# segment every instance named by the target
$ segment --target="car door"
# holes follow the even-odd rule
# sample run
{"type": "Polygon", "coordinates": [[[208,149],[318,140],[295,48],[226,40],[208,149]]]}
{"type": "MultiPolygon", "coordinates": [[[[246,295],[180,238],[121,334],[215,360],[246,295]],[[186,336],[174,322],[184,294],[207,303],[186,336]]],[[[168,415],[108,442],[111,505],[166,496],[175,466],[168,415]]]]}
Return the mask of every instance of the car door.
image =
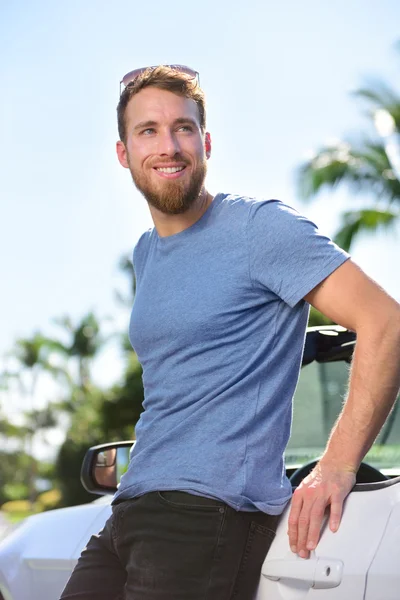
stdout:
{"type": "MultiPolygon", "coordinates": [[[[308,559],[301,559],[290,551],[287,532],[290,506],[283,514],[277,530],[277,534],[263,565],[259,588],[256,600],[323,600],[385,600],[389,598],[400,598],[400,554],[398,550],[400,539],[400,478],[388,482],[358,485],[346,500],[341,524],[339,529],[334,535],[325,524],[318,546],[308,559]],[[381,573],[386,573],[385,586],[389,580],[393,596],[384,589],[381,573]]],[[[332,427],[341,409],[346,392],[348,373],[346,357],[342,361],[340,348],[332,354],[332,348],[324,343],[327,349],[326,353],[312,354],[302,370],[294,401],[292,432],[286,453],[286,462],[289,472],[317,459],[322,454],[332,427]]],[[[383,474],[396,475],[400,473],[400,439],[399,414],[394,411],[364,460],[383,474]]],[[[317,333],[330,335],[335,334],[335,328],[317,333]]]]}
{"type": "Polygon", "coordinates": [[[84,505],[43,513],[43,517],[47,517],[32,535],[29,544],[25,545],[23,560],[23,564],[29,571],[29,587],[16,596],[16,600],[53,600],[59,597],[76,563],[81,551],[85,546],[91,535],[98,532],[103,526],[111,511],[110,498],[103,499],[84,505]]]}
{"type": "MultiPolygon", "coordinates": [[[[308,559],[301,559],[290,551],[287,533],[289,508],[285,511],[279,524],[275,540],[263,564],[259,588],[256,600],[337,600],[364,600],[369,571],[387,530],[387,526],[393,510],[393,505],[400,496],[400,482],[395,486],[369,491],[355,491],[350,494],[346,502],[341,525],[337,532],[333,533],[325,526],[318,546],[308,559]]],[[[382,589],[382,595],[368,597],[372,600],[383,600],[385,596],[382,589]]],[[[396,574],[399,586],[400,577],[396,574]]]]}

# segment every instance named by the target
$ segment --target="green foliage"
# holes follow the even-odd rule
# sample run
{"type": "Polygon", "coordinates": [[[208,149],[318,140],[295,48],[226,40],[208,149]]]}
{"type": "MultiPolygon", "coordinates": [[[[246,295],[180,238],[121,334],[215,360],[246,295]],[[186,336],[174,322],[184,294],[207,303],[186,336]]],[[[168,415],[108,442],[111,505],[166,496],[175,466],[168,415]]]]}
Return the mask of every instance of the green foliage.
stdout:
{"type": "Polygon", "coordinates": [[[2,511],[6,513],[16,513],[29,512],[30,510],[30,504],[28,500],[12,500],[5,503],[1,506],[2,511]]]}
{"type": "Polygon", "coordinates": [[[28,393],[33,394],[39,372],[48,372],[56,378],[60,376],[67,377],[67,374],[61,369],[52,365],[50,361],[50,356],[57,346],[57,342],[47,337],[43,336],[40,332],[36,332],[31,338],[23,338],[17,339],[15,344],[14,355],[20,365],[20,369],[15,373],[4,373],[1,375],[7,379],[17,378],[22,383],[22,375],[24,371],[31,374],[31,385],[28,393]]]}
{"type": "Polygon", "coordinates": [[[101,335],[100,322],[93,312],[88,312],[75,326],[69,316],[65,316],[54,321],[63,327],[68,333],[70,340],[68,344],[64,344],[60,341],[54,341],[52,348],[67,359],[74,358],[78,362],[79,380],[74,383],[70,377],[71,388],[78,387],[85,392],[90,386],[91,381],[90,372],[90,367],[93,360],[97,355],[105,341],[101,335]]]}
{"type": "Polygon", "coordinates": [[[66,439],[62,445],[57,456],[55,468],[58,485],[61,493],[61,505],[66,506],[93,501],[93,496],[85,491],[80,481],[80,472],[83,458],[89,447],[104,441],[101,425],[101,419],[100,414],[103,398],[101,391],[96,389],[92,386],[90,392],[86,391],[84,400],[75,410],[72,416],[66,439]]]}
{"type": "Polygon", "coordinates": [[[62,497],[61,502],[63,506],[84,503],[93,500],[93,495],[86,492],[80,482],[80,472],[83,459],[88,447],[108,441],[117,441],[123,439],[132,439],[134,435],[134,428],[142,410],[143,395],[142,370],[136,356],[131,350],[127,356],[127,366],[121,383],[115,385],[109,390],[105,392],[97,390],[87,394],[86,398],[73,415],[67,437],[58,454],[56,465],[57,478],[62,497]]]}
{"type": "Polygon", "coordinates": [[[25,453],[20,451],[10,452],[0,451],[0,505],[9,500],[17,500],[26,498],[29,493],[28,481],[32,462],[32,458],[25,453]]]}
{"type": "Polygon", "coordinates": [[[37,463],[36,471],[38,476],[42,481],[44,480],[49,483],[49,489],[54,484],[55,478],[55,471],[54,462],[49,462],[41,461],[37,463]]]}
{"type": "Polygon", "coordinates": [[[36,500],[35,507],[38,512],[44,512],[42,511],[52,510],[61,506],[62,496],[62,492],[58,489],[53,489],[46,492],[39,494],[36,500]]]}
{"type": "Polygon", "coordinates": [[[375,231],[381,228],[387,228],[392,225],[395,220],[398,219],[398,214],[393,212],[380,210],[367,209],[356,211],[346,211],[342,217],[342,227],[335,237],[335,242],[345,250],[349,250],[352,242],[356,235],[363,231],[375,231]]]}
{"type": "MultiPolygon", "coordinates": [[[[356,237],[362,232],[371,232],[383,227],[387,228],[393,226],[400,218],[400,186],[399,173],[394,163],[390,148],[385,139],[377,137],[371,140],[361,133],[357,142],[343,141],[333,145],[320,148],[313,158],[302,164],[298,169],[297,180],[299,194],[305,200],[313,199],[322,189],[335,189],[340,185],[346,185],[353,193],[361,193],[375,198],[375,206],[346,211],[342,216],[342,222],[334,240],[347,251],[356,237]]],[[[373,122],[380,111],[392,117],[397,135],[400,135],[400,96],[383,82],[375,81],[368,86],[355,91],[355,96],[367,103],[369,109],[366,116],[373,122]]]]}
{"type": "Polygon", "coordinates": [[[130,255],[124,255],[120,258],[119,265],[119,270],[125,275],[128,280],[128,293],[124,293],[117,290],[115,294],[118,302],[123,305],[130,307],[132,304],[132,300],[134,297],[136,289],[136,281],[134,272],[132,259],[130,255]]]}
{"type": "Polygon", "coordinates": [[[28,424],[23,427],[29,435],[34,435],[38,430],[51,428],[57,426],[57,421],[54,407],[50,404],[42,409],[34,409],[25,412],[25,416],[28,424]]]}
{"type": "Polygon", "coordinates": [[[43,355],[43,351],[46,347],[46,339],[40,333],[36,333],[31,339],[18,339],[16,343],[16,355],[21,363],[23,365],[28,368],[32,368],[39,364],[45,364],[45,359],[43,355]]]}
{"type": "Polygon", "coordinates": [[[68,439],[63,443],[58,454],[56,462],[56,469],[61,495],[60,506],[70,506],[93,501],[94,496],[85,491],[80,481],[80,474],[82,462],[86,452],[89,447],[101,442],[98,438],[93,438],[90,431],[87,431],[87,436],[78,442],[68,439]]]}
{"type": "Polygon", "coordinates": [[[28,500],[14,500],[6,503],[1,506],[1,510],[6,514],[7,520],[11,523],[17,523],[29,516],[38,512],[33,508],[28,500]]]}
{"type": "Polygon", "coordinates": [[[33,506],[32,506],[30,501],[26,499],[18,499],[7,501],[1,505],[1,510],[9,517],[12,522],[15,522],[32,514],[58,508],[61,502],[61,493],[59,489],[53,489],[38,495],[33,506]]]}
{"type": "Polygon", "coordinates": [[[0,434],[8,438],[21,438],[24,434],[24,430],[20,427],[13,424],[7,419],[4,417],[0,416],[0,434]]]}
{"type": "MultiPolygon", "coordinates": [[[[380,80],[371,80],[369,87],[360,88],[354,92],[355,96],[367,102],[368,106],[371,107],[369,114],[369,116],[374,116],[374,110],[379,109],[385,109],[393,118],[397,129],[400,133],[400,95],[384,82],[380,80]]],[[[398,48],[400,54],[400,43],[398,48]]]]}
{"type": "MultiPolygon", "coordinates": [[[[109,441],[117,441],[123,439],[130,439],[134,437],[134,428],[142,410],[143,395],[142,370],[125,334],[121,338],[121,345],[126,361],[125,371],[121,381],[104,391],[98,390],[86,379],[86,385],[78,385],[70,389],[70,398],[64,400],[63,406],[72,416],[66,439],[59,451],[56,463],[57,480],[61,493],[61,504],[65,506],[92,501],[94,496],[85,491],[80,482],[80,473],[82,461],[89,446],[109,441]]],[[[73,344],[62,351],[68,355],[73,355],[79,347],[78,355],[81,361],[94,357],[104,340],[100,335],[100,331],[90,313],[81,322],[79,326],[74,328],[71,322],[64,318],[62,323],[73,335],[73,344]],[[83,338],[89,331],[88,326],[96,341],[94,345],[87,344],[83,338]]],[[[135,289],[135,280],[130,257],[122,256],[119,266],[121,271],[129,278],[129,298],[120,294],[119,299],[126,304],[131,304],[135,289]]]]}
{"type": "Polygon", "coordinates": [[[325,325],[329,325],[333,324],[333,321],[320,312],[312,306],[311,305],[310,310],[308,325],[309,327],[316,326],[325,325]]]}
{"type": "Polygon", "coordinates": [[[127,366],[122,383],[111,388],[110,392],[105,395],[100,411],[101,427],[103,435],[103,439],[110,441],[117,441],[123,439],[132,439],[134,432],[134,428],[138,420],[143,409],[142,405],[144,397],[141,366],[132,350],[128,354],[127,366]]]}
{"type": "Polygon", "coordinates": [[[9,501],[17,501],[26,498],[29,494],[29,488],[27,484],[20,482],[10,482],[4,484],[2,492],[3,492],[4,497],[9,499],[9,501]]]}
{"type": "Polygon", "coordinates": [[[348,142],[340,142],[335,145],[321,148],[314,157],[300,166],[298,174],[298,189],[302,198],[306,200],[313,198],[316,194],[324,188],[334,188],[341,184],[345,184],[356,193],[375,193],[379,199],[385,199],[389,203],[396,201],[400,198],[400,184],[393,170],[383,142],[365,139],[357,144],[352,144],[348,142]]]}

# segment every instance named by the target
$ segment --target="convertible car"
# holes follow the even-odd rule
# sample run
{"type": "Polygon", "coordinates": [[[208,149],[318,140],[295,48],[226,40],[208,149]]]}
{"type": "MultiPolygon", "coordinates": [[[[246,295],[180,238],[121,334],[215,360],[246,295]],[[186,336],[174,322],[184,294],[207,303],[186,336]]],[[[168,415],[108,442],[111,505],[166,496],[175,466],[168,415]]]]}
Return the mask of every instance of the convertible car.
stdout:
{"type": "MultiPolygon", "coordinates": [[[[346,501],[342,522],[338,532],[333,535],[327,527],[323,531],[319,544],[309,559],[301,559],[290,551],[287,533],[288,508],[282,515],[274,541],[263,565],[256,600],[400,600],[400,418],[396,405],[357,474],[357,483],[346,501]]],[[[89,449],[83,461],[81,479],[85,488],[101,497],[88,504],[51,511],[30,517],[0,543],[0,600],[55,600],[59,595],[89,537],[100,530],[111,512],[111,499],[121,476],[126,470],[133,441],[128,441],[97,446],[89,449]]],[[[295,395],[292,433],[286,453],[287,474],[295,488],[315,464],[324,447],[331,428],[341,408],[346,389],[349,367],[355,343],[355,334],[338,326],[310,328],[307,332],[302,371],[295,395]]]]}

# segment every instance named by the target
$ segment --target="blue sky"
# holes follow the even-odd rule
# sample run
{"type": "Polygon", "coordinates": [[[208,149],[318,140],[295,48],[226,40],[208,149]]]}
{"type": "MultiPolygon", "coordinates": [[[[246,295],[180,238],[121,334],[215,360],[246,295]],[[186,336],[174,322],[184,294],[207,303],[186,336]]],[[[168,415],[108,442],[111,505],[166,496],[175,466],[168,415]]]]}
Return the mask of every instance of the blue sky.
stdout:
{"type": "MultiPolygon", "coordinates": [[[[1,228],[0,243],[1,315],[0,356],[11,348],[16,337],[30,335],[37,330],[55,334],[52,318],[69,313],[75,320],[92,308],[99,316],[113,315],[123,327],[127,317],[114,302],[114,288],[124,285],[116,265],[121,254],[130,253],[141,232],[152,225],[145,202],[132,185],[129,174],[119,166],[114,152],[117,136],[115,112],[121,76],[135,67],[163,63],[184,63],[199,70],[208,105],[208,126],[214,143],[209,167],[208,186],[212,194],[220,191],[280,198],[314,219],[328,235],[335,231],[339,211],[354,205],[356,199],[345,191],[324,194],[313,204],[301,205],[295,186],[295,170],[305,155],[328,139],[337,138],[365,127],[364,114],[349,92],[375,74],[395,83],[400,71],[400,58],[392,48],[399,36],[400,2],[393,0],[374,2],[338,0],[334,3],[318,1],[227,1],[191,3],[176,0],[145,2],[78,0],[60,3],[47,0],[0,2],[1,105],[0,116],[0,176],[1,228]]],[[[395,296],[400,299],[400,278],[393,259],[399,256],[399,233],[362,239],[354,248],[354,259],[395,296]]]]}

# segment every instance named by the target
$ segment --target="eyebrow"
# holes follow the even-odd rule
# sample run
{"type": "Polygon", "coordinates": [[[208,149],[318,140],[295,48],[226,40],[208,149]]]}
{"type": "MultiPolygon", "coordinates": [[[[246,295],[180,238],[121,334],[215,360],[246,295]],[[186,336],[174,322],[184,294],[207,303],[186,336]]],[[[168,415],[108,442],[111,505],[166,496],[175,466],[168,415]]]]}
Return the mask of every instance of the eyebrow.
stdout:
{"type": "MultiPolygon", "coordinates": [[[[156,121],[152,120],[148,120],[146,121],[142,121],[137,124],[133,129],[133,131],[135,131],[152,127],[159,125],[156,121]]],[[[176,119],[175,119],[173,123],[174,125],[185,124],[190,124],[194,127],[199,127],[198,123],[193,119],[188,117],[181,117],[176,119]]]]}

